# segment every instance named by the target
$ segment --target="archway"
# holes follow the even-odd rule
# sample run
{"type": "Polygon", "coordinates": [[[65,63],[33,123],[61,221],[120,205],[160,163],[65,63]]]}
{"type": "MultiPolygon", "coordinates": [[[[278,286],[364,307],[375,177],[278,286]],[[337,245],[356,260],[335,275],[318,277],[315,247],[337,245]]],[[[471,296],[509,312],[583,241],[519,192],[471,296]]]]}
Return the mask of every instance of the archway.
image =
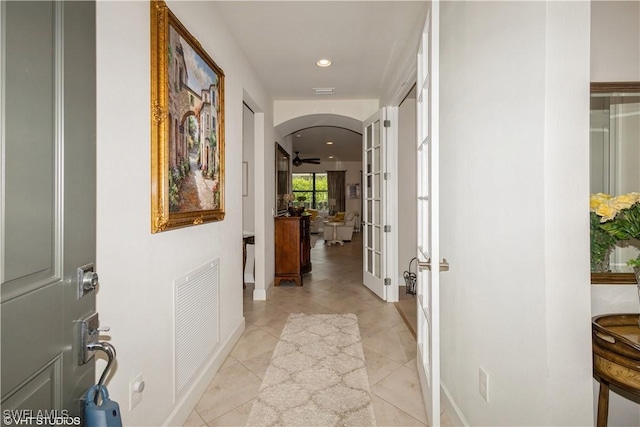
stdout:
{"type": "Polygon", "coordinates": [[[287,136],[299,130],[315,127],[324,126],[330,126],[347,129],[360,134],[362,133],[362,121],[348,116],[326,113],[319,114],[313,114],[296,117],[288,120],[275,126],[276,130],[280,135],[287,136]]]}

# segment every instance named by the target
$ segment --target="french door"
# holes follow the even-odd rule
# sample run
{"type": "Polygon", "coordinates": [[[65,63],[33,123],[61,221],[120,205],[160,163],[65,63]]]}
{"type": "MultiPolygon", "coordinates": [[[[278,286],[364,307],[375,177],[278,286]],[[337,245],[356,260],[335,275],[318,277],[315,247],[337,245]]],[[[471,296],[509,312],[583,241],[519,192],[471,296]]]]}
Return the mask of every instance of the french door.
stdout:
{"type": "Polygon", "coordinates": [[[363,174],[363,233],[363,278],[364,284],[383,300],[387,300],[387,291],[389,280],[385,281],[387,266],[387,240],[385,231],[386,211],[386,183],[385,179],[387,139],[393,128],[391,122],[387,120],[388,108],[383,108],[364,122],[363,129],[363,163],[365,167],[363,174]]]}
{"type": "Polygon", "coordinates": [[[440,336],[439,273],[441,269],[439,247],[439,119],[438,111],[439,99],[439,1],[432,1],[423,30],[417,57],[417,92],[416,97],[417,107],[417,174],[418,238],[417,309],[417,323],[418,369],[430,427],[440,425],[440,336]]]}

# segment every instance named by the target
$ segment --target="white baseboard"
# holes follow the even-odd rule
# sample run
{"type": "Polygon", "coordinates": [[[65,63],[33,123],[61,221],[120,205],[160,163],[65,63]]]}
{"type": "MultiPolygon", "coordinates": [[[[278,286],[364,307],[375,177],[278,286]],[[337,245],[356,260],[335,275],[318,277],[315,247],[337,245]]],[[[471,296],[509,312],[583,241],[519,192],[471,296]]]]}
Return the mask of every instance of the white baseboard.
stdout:
{"type": "Polygon", "coordinates": [[[166,427],[173,426],[182,426],[189,416],[212,380],[240,338],[245,329],[245,320],[244,316],[228,338],[219,348],[208,363],[194,379],[190,387],[184,391],[183,396],[176,404],[173,410],[162,425],[166,427]]]}
{"type": "MultiPolygon", "coordinates": [[[[470,425],[455,402],[445,384],[441,380],[440,395],[440,402],[441,416],[445,412],[453,426],[458,426],[469,427],[470,425]]],[[[422,383],[426,383],[426,375],[422,365],[419,351],[416,360],[419,376],[422,383]]],[[[426,402],[425,390],[421,387],[423,398],[426,402]]]]}
{"type": "Polygon", "coordinates": [[[274,290],[275,286],[274,285],[275,281],[271,281],[269,285],[267,286],[266,293],[266,298],[268,298],[273,290],[274,290]]]}
{"type": "Polygon", "coordinates": [[[263,289],[254,289],[253,294],[253,300],[258,301],[263,301],[267,299],[267,290],[263,289]]]}
{"type": "Polygon", "coordinates": [[[274,281],[271,281],[267,287],[266,289],[254,289],[253,294],[253,300],[259,301],[263,301],[267,299],[270,293],[273,289],[274,281]]]}
{"type": "Polygon", "coordinates": [[[467,421],[462,412],[451,395],[448,389],[445,384],[441,382],[441,407],[447,414],[453,426],[462,426],[466,427],[470,426],[469,422],[467,421]]]}

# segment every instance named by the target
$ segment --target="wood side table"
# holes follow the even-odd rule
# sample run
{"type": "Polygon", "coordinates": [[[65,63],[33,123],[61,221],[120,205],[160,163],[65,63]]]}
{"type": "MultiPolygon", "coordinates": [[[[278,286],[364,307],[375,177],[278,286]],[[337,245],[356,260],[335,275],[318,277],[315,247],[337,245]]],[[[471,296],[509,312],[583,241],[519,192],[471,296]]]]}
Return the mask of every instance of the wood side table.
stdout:
{"type": "Polygon", "coordinates": [[[640,340],[639,313],[624,313],[622,314],[606,314],[593,317],[592,324],[593,374],[600,384],[596,427],[606,427],[608,421],[609,386],[614,386],[623,390],[631,395],[640,397],[640,340]]]}

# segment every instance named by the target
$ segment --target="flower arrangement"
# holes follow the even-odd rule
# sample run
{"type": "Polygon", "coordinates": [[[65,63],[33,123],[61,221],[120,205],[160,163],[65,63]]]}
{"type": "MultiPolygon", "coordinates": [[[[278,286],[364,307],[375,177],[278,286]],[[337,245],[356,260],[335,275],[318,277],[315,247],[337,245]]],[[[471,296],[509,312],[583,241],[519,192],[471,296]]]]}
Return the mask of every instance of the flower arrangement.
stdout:
{"type": "MultiPolygon", "coordinates": [[[[640,237],[640,193],[633,192],[614,197],[603,193],[594,194],[590,195],[590,213],[591,261],[591,271],[602,271],[601,264],[606,261],[607,256],[617,242],[640,237]]],[[[640,266],[640,255],[639,258],[629,261],[627,265],[640,266]]]]}

